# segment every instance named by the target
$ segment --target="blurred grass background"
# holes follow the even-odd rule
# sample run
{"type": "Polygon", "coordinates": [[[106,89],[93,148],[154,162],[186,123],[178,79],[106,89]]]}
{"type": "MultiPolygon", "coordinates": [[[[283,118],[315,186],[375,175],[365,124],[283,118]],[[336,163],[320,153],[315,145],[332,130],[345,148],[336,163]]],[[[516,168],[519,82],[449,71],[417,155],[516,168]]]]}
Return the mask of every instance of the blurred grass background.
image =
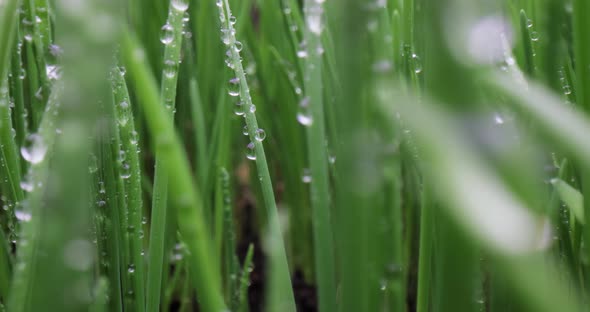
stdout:
{"type": "Polygon", "coordinates": [[[588,146],[590,93],[590,3],[586,0],[337,0],[0,0],[0,206],[0,310],[12,311],[584,311],[588,305],[590,218],[590,150],[588,146]]]}

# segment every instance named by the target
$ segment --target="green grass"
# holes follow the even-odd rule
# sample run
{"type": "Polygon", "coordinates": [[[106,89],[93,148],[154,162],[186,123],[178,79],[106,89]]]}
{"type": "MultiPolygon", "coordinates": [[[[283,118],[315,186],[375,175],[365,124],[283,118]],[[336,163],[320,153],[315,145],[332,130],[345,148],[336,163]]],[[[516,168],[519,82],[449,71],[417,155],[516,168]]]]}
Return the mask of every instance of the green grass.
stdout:
{"type": "Polygon", "coordinates": [[[589,298],[590,183],[590,115],[590,40],[587,35],[588,0],[530,0],[498,1],[436,0],[299,0],[132,0],[126,1],[0,0],[0,207],[0,311],[356,311],[487,311],[584,311],[589,298]]]}

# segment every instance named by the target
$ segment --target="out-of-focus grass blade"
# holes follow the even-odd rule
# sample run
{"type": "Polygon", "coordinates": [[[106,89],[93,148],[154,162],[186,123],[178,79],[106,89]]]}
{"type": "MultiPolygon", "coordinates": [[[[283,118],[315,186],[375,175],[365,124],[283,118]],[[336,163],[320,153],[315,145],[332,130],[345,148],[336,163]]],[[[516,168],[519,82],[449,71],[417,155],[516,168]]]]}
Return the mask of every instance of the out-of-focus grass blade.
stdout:
{"type": "Polygon", "coordinates": [[[498,264],[503,275],[511,281],[510,285],[523,299],[524,304],[536,311],[553,311],[557,310],[578,311],[577,301],[572,300],[565,287],[554,287],[562,282],[552,269],[535,258],[535,252],[550,244],[550,232],[546,218],[536,217],[506,189],[490,170],[483,166],[472,150],[460,140],[460,132],[454,128],[452,119],[435,106],[424,103],[418,104],[406,98],[396,98],[396,107],[410,126],[426,160],[434,169],[425,173],[431,177],[440,199],[446,203],[444,213],[452,218],[455,224],[472,237],[472,242],[479,242],[498,264]]]}
{"type": "Polygon", "coordinates": [[[487,83],[513,99],[513,104],[536,120],[543,129],[546,134],[553,139],[556,144],[566,149],[574,155],[586,168],[590,168],[590,146],[588,143],[588,133],[590,133],[590,120],[571,106],[566,105],[553,93],[544,87],[534,82],[529,81],[528,88],[523,88],[504,75],[500,74],[492,74],[486,78],[487,83]]]}

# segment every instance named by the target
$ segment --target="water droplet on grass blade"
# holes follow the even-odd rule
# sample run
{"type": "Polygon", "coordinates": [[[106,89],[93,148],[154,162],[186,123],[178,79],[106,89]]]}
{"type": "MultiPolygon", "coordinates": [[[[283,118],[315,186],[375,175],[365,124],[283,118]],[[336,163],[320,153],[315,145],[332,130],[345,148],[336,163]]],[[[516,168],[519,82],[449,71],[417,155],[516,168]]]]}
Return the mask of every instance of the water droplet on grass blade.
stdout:
{"type": "Polygon", "coordinates": [[[174,27],[167,23],[161,29],[160,41],[164,44],[167,45],[171,43],[174,39],[174,27]]]}
{"type": "Polygon", "coordinates": [[[172,60],[167,60],[164,62],[164,66],[163,73],[165,77],[166,78],[170,79],[175,77],[177,73],[178,67],[178,63],[172,60]]]}
{"type": "Polygon", "coordinates": [[[236,52],[240,52],[243,48],[243,46],[241,42],[239,41],[237,41],[233,44],[235,44],[235,50],[236,52]]]}
{"type": "Polygon", "coordinates": [[[236,97],[240,95],[240,83],[239,78],[236,77],[229,80],[228,94],[231,96],[236,97]]]}
{"type": "Polygon", "coordinates": [[[171,0],[171,3],[172,7],[178,11],[179,11],[183,12],[187,10],[189,5],[189,1],[187,0],[171,0]]]}
{"type": "Polygon", "coordinates": [[[415,73],[418,74],[422,72],[422,64],[419,56],[415,54],[412,54],[412,60],[413,68],[415,73]]]}
{"type": "Polygon", "coordinates": [[[130,139],[130,143],[133,145],[137,145],[138,141],[138,135],[137,131],[133,130],[131,133],[130,139]]]}
{"type": "Polygon", "coordinates": [[[248,129],[246,124],[243,128],[243,132],[242,130],[243,135],[248,136],[249,134],[248,129]]]}
{"type": "Polygon", "coordinates": [[[255,147],[255,146],[253,142],[250,142],[247,146],[247,148],[246,157],[251,160],[256,160],[255,147]]]}
{"type": "Polygon", "coordinates": [[[304,168],[303,171],[302,178],[302,182],[308,184],[312,182],[312,177],[311,172],[309,168],[304,168]]]}
{"type": "Polygon", "coordinates": [[[22,222],[26,222],[30,221],[32,217],[30,212],[20,209],[16,209],[15,212],[15,216],[17,219],[18,220],[22,222]]]}
{"type": "Polygon", "coordinates": [[[60,68],[56,65],[48,65],[50,64],[46,65],[46,74],[48,79],[51,80],[59,80],[59,79],[61,76],[61,72],[60,68]]]}
{"type": "Polygon", "coordinates": [[[262,141],[266,138],[266,134],[264,130],[259,128],[258,130],[257,128],[255,135],[255,139],[258,141],[262,141]]]}
{"type": "Polygon", "coordinates": [[[120,177],[123,179],[127,179],[131,177],[131,173],[130,166],[128,163],[123,163],[121,166],[121,170],[120,177]]]}
{"type": "Polygon", "coordinates": [[[310,99],[309,97],[305,97],[300,101],[299,106],[299,111],[296,116],[297,119],[300,124],[304,126],[308,126],[312,125],[313,121],[313,119],[311,115],[309,107],[310,99]]]}
{"type": "Polygon", "coordinates": [[[495,124],[500,125],[500,124],[504,124],[504,120],[502,116],[498,114],[495,114],[494,116],[494,120],[495,124]]]}
{"type": "Polygon", "coordinates": [[[321,19],[321,18],[320,14],[316,13],[312,13],[307,16],[306,21],[307,26],[310,32],[311,32],[316,35],[320,35],[322,30],[321,19]]]}
{"type": "Polygon", "coordinates": [[[37,134],[30,134],[26,139],[24,143],[20,150],[21,154],[24,159],[32,164],[37,164],[43,161],[47,151],[47,147],[43,141],[42,137],[37,134]]]}
{"type": "Polygon", "coordinates": [[[245,113],[245,108],[242,102],[240,101],[239,100],[236,104],[234,111],[235,114],[239,116],[243,116],[245,113]]]}

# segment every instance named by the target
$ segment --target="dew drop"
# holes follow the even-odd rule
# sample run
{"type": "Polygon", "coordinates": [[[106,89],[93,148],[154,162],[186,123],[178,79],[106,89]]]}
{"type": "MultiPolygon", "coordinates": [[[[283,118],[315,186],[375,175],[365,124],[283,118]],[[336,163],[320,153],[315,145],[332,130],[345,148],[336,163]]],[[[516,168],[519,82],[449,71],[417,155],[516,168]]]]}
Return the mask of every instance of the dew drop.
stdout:
{"type": "Polygon", "coordinates": [[[240,101],[238,101],[235,106],[234,113],[239,116],[243,116],[245,113],[245,109],[243,103],[240,101]]]}
{"type": "Polygon", "coordinates": [[[302,182],[306,184],[308,184],[312,182],[312,177],[310,169],[304,167],[302,177],[302,182]]]}
{"type": "Polygon", "coordinates": [[[236,77],[229,80],[228,94],[233,97],[239,96],[240,94],[240,89],[239,78],[236,77]]]}
{"type": "Polygon", "coordinates": [[[25,69],[21,68],[19,72],[19,76],[18,77],[20,80],[24,80],[26,77],[26,73],[25,69]]]}
{"type": "Polygon", "coordinates": [[[306,23],[309,30],[311,32],[316,35],[320,35],[322,30],[321,23],[321,16],[318,14],[309,14],[306,19],[306,23]]]}
{"type": "Polygon", "coordinates": [[[257,128],[255,135],[255,139],[258,141],[262,141],[266,138],[266,134],[264,130],[260,128],[258,130],[257,128]]]}
{"type": "Polygon", "coordinates": [[[160,41],[164,44],[167,45],[171,43],[174,39],[174,27],[167,23],[161,29],[160,41]]]}
{"type": "Polygon", "coordinates": [[[242,130],[243,135],[248,136],[249,134],[248,129],[246,124],[243,128],[243,132],[242,130]]]}
{"type": "Polygon", "coordinates": [[[128,163],[123,163],[121,166],[121,170],[120,177],[123,179],[127,179],[131,177],[131,173],[130,166],[128,163]]]}
{"type": "Polygon", "coordinates": [[[129,105],[127,101],[123,101],[119,104],[122,109],[125,109],[129,107],[129,105]]]}
{"type": "Polygon", "coordinates": [[[297,115],[297,120],[301,125],[305,126],[309,126],[313,124],[313,119],[311,115],[302,112],[298,112],[297,115]]]}
{"type": "Polygon", "coordinates": [[[178,65],[175,61],[171,60],[167,60],[164,62],[164,66],[163,73],[166,78],[170,79],[175,77],[177,73],[178,65]]]}
{"type": "Polygon", "coordinates": [[[96,173],[98,170],[98,160],[96,156],[97,155],[91,154],[90,157],[89,169],[89,173],[96,173]]]}
{"type": "Polygon", "coordinates": [[[130,143],[133,145],[137,145],[138,143],[138,135],[137,131],[133,130],[131,133],[130,139],[130,143]]]}
{"type": "Polygon", "coordinates": [[[495,124],[499,125],[504,124],[505,121],[504,120],[502,116],[498,114],[495,114],[494,116],[494,120],[495,124]]]}
{"type": "Polygon", "coordinates": [[[303,49],[297,51],[297,57],[302,58],[307,58],[308,56],[308,54],[307,50],[303,49]]]}
{"type": "Polygon", "coordinates": [[[335,164],[336,160],[336,157],[334,156],[329,156],[328,160],[330,164],[335,164]]]}
{"type": "Polygon", "coordinates": [[[237,41],[233,44],[235,44],[235,51],[237,52],[241,52],[243,48],[243,46],[241,42],[239,41],[237,41]]]}
{"type": "Polygon", "coordinates": [[[172,7],[178,11],[183,12],[187,10],[189,5],[188,0],[172,0],[171,3],[172,7]]]}
{"type": "Polygon", "coordinates": [[[417,75],[418,74],[422,72],[422,66],[421,61],[419,56],[415,54],[412,54],[412,60],[414,71],[417,75]]]}
{"type": "Polygon", "coordinates": [[[128,269],[129,270],[127,270],[129,274],[131,274],[135,273],[135,265],[133,264],[129,264],[128,269]]]}
{"type": "Polygon", "coordinates": [[[256,111],[256,106],[253,104],[251,104],[249,108],[250,113],[255,113],[256,111]]]}
{"type": "Polygon", "coordinates": [[[17,219],[18,220],[22,222],[26,222],[30,221],[32,217],[30,212],[25,211],[21,209],[16,209],[15,212],[15,216],[17,219]]]}
{"type": "Polygon", "coordinates": [[[537,31],[532,31],[530,34],[530,36],[531,40],[536,42],[537,41],[539,40],[539,36],[537,31]]]}
{"type": "Polygon", "coordinates": [[[300,124],[304,126],[308,126],[312,125],[313,121],[313,119],[310,113],[309,105],[310,101],[310,97],[305,97],[300,101],[299,106],[299,111],[296,116],[297,120],[300,124]]]}
{"type": "Polygon", "coordinates": [[[61,72],[60,67],[59,67],[56,65],[48,65],[50,64],[46,65],[46,75],[49,80],[59,80],[61,76],[61,72]]]}
{"type": "Polygon", "coordinates": [[[26,139],[24,143],[20,150],[21,154],[24,159],[32,164],[37,164],[43,161],[47,151],[47,147],[43,141],[42,137],[37,134],[30,134],[26,139]]]}
{"type": "Polygon", "coordinates": [[[247,150],[246,157],[251,160],[256,160],[255,147],[254,143],[252,142],[250,142],[247,146],[247,150]]]}
{"type": "Polygon", "coordinates": [[[232,16],[229,17],[229,21],[231,25],[235,25],[236,21],[236,17],[232,15],[232,16]]]}

